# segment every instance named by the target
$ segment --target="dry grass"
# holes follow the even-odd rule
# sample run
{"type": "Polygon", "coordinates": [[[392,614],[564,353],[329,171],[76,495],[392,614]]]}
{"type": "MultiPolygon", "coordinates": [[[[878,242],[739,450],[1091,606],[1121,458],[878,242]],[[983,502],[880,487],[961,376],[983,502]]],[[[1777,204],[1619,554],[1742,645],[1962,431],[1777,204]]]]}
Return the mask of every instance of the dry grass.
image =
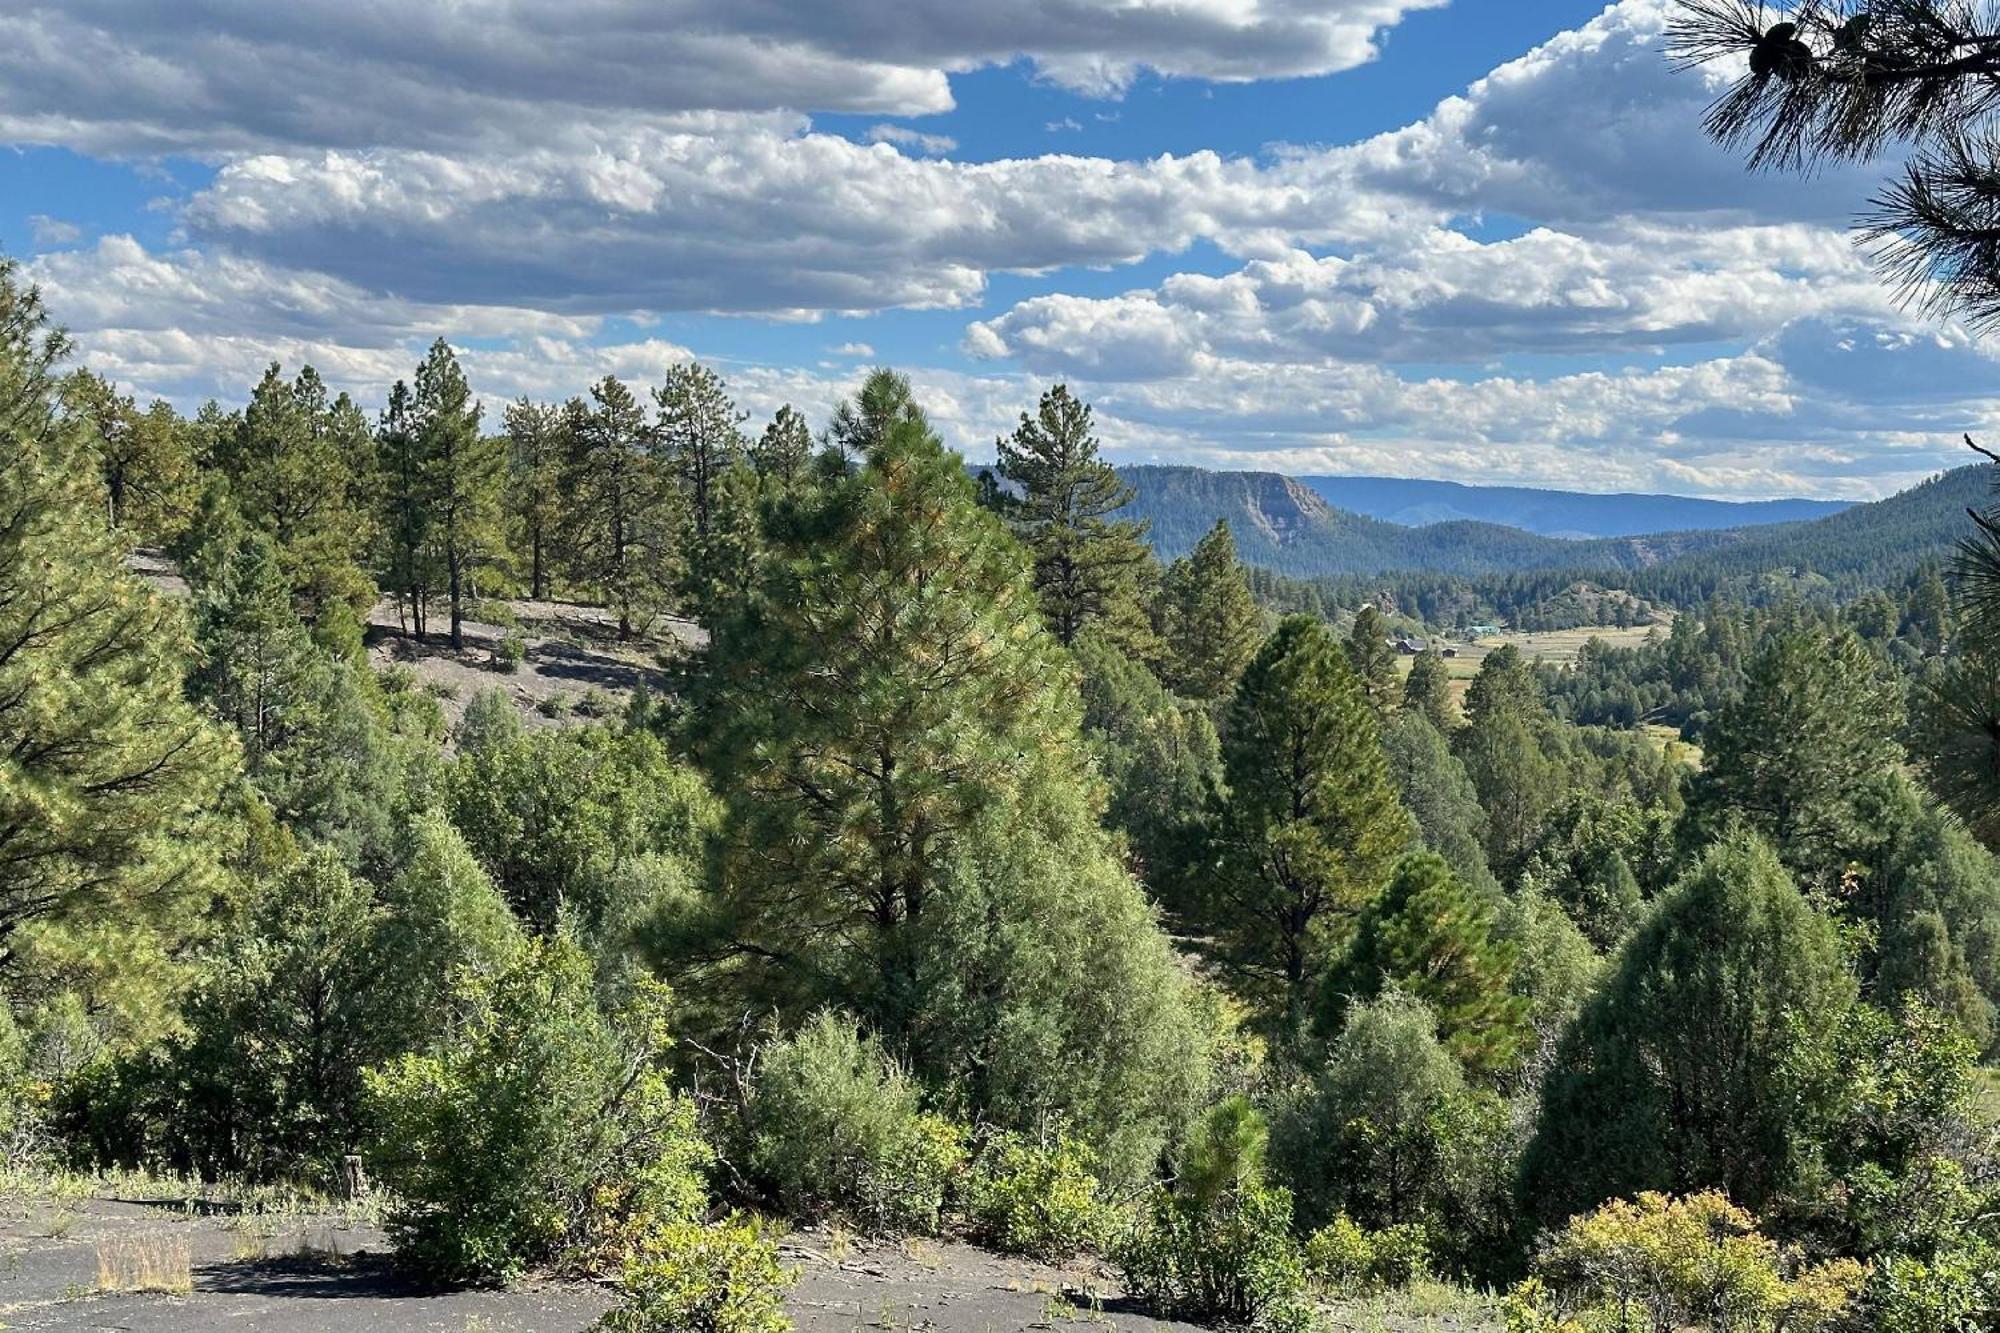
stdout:
{"type": "Polygon", "coordinates": [[[156,1293],[183,1296],[193,1291],[188,1240],[185,1235],[177,1232],[151,1231],[108,1237],[96,1243],[98,1291],[116,1293],[156,1293]]]}

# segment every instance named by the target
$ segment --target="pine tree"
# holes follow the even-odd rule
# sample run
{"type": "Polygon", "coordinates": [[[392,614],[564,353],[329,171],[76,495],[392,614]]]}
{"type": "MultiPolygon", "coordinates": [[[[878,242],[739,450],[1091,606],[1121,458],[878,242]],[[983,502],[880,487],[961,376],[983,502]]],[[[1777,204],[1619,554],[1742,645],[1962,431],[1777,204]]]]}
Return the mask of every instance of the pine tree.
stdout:
{"type": "Polygon", "coordinates": [[[1536,681],[1515,647],[1511,643],[1487,655],[1466,697],[1467,725],[1454,735],[1453,746],[1473,783],[1488,817],[1487,858],[1492,869],[1509,884],[1538,839],[1547,813],[1561,795],[1564,774],[1545,749],[1544,736],[1552,722],[1536,681]]]}
{"type": "Polygon", "coordinates": [[[1182,695],[1203,701],[1226,697],[1259,645],[1262,618],[1253,599],[1226,520],[1220,520],[1187,557],[1175,561],[1165,575],[1161,597],[1161,635],[1166,645],[1169,682],[1182,695]]]}
{"type": "Polygon", "coordinates": [[[231,439],[221,442],[218,461],[228,476],[242,517],[273,539],[294,591],[304,600],[309,616],[334,599],[345,600],[363,615],[373,606],[374,589],[361,564],[374,539],[371,522],[375,441],[363,414],[345,394],[332,398],[314,368],[305,366],[290,384],[274,362],[254,390],[231,439]]]}
{"type": "Polygon", "coordinates": [[[636,628],[663,608],[676,581],[677,563],[673,535],[679,525],[674,489],[652,453],[643,409],[628,387],[609,376],[591,389],[591,402],[573,401],[565,411],[571,450],[565,473],[571,501],[565,535],[576,581],[599,590],[618,615],[620,639],[630,639],[636,628]]]}
{"type": "Polygon", "coordinates": [[[1687,826],[1692,836],[1712,836],[1737,819],[1762,832],[1794,872],[1837,877],[1859,830],[1854,801],[1862,777],[1892,767],[1902,758],[1894,737],[1901,720],[1900,692],[1885,677],[1880,665],[1849,629],[1787,631],[1776,634],[1752,661],[1743,695],[1723,710],[1704,738],[1705,765],[1690,789],[1687,826]]]}
{"type": "Polygon", "coordinates": [[[383,530],[386,552],[382,571],[387,588],[408,611],[408,627],[419,641],[425,639],[429,602],[437,584],[435,549],[431,539],[433,514],[428,495],[428,471],[413,416],[413,400],[407,384],[399,380],[393,387],[377,430],[377,471],[382,480],[383,530]]]}
{"type": "Polygon", "coordinates": [[[524,397],[509,405],[503,418],[508,444],[508,506],[528,555],[530,597],[539,600],[549,597],[552,549],[564,524],[564,466],[569,450],[564,412],[553,404],[538,404],[524,397]]]}
{"type": "Polygon", "coordinates": [[[157,400],[141,414],[130,396],[118,394],[111,384],[88,370],[78,370],[65,378],[60,392],[64,415],[79,421],[83,438],[89,439],[106,495],[108,521],[142,542],[164,543],[178,535],[192,515],[197,489],[196,469],[188,431],[169,403],[157,400]]]}
{"type": "Polygon", "coordinates": [[[1419,714],[1441,734],[1449,735],[1456,725],[1455,712],[1449,689],[1449,672],[1442,654],[1434,647],[1426,647],[1413,661],[1411,670],[1404,683],[1402,701],[1404,709],[1419,714]]]}
{"type": "Polygon", "coordinates": [[[1454,755],[1444,736],[1422,714],[1407,710],[1389,719],[1382,728],[1384,748],[1403,800],[1413,816],[1422,845],[1443,857],[1458,877],[1474,890],[1491,893],[1499,890],[1485,856],[1487,817],[1463,763],[1454,755]]]}
{"type": "Polygon", "coordinates": [[[435,341],[416,372],[408,422],[421,463],[422,502],[427,512],[429,539],[435,543],[449,601],[449,641],[454,650],[464,648],[463,619],[477,571],[497,561],[502,553],[501,501],[505,463],[500,441],[480,434],[481,406],[474,400],[452,348],[441,338],[435,341]]]}
{"type": "Polygon", "coordinates": [[[1378,716],[1385,716],[1393,707],[1399,691],[1395,650],[1389,642],[1384,618],[1374,603],[1365,603],[1357,613],[1346,644],[1349,660],[1378,716]]]}
{"type": "Polygon", "coordinates": [[[1494,935],[1493,901],[1466,886],[1439,855],[1420,853],[1404,857],[1383,894],[1362,913],[1352,946],[1328,975],[1322,991],[1321,1020],[1324,1032],[1337,1034],[1352,1006],[1394,988],[1421,1000],[1436,1018],[1439,1039],[1474,1075],[1490,1078],[1514,1066],[1528,1037],[1526,1000],[1512,992],[1514,948],[1494,935]]]}
{"type": "Polygon", "coordinates": [[[208,823],[235,764],[228,742],[181,693],[191,649],[183,617],[125,569],[123,542],[105,525],[105,497],[91,475],[92,442],[57,418],[52,368],[68,351],[66,339],[48,327],[37,291],[19,284],[13,263],[0,260],[0,646],[0,844],[6,847],[7,872],[0,879],[0,967],[17,967],[30,925],[82,932],[99,925],[186,938],[220,881],[217,860],[222,841],[208,823]]]}
{"type": "Polygon", "coordinates": [[[1244,987],[1264,1000],[1268,1018],[1282,1028],[1298,1020],[1330,959],[1335,925],[1350,920],[1378,893],[1396,857],[1408,848],[1413,828],[1398,799],[1372,712],[1341,646],[1322,623],[1296,615],[1287,618],[1244,671],[1228,714],[1223,754],[1228,789],[1220,823],[1226,861],[1210,916],[1225,956],[1244,987]]]}
{"type": "Polygon", "coordinates": [[[261,534],[252,535],[224,566],[221,578],[198,589],[194,609],[203,658],[191,678],[192,692],[207,703],[216,716],[233,727],[241,741],[247,769],[254,779],[299,736],[311,734],[320,721],[317,711],[325,693],[325,664],[295,611],[275,543],[261,534]]]}
{"type": "MultiPolygon", "coordinates": [[[[729,607],[717,624],[695,703],[697,749],[730,806],[731,881],[742,893],[748,940],[795,978],[812,974],[856,944],[871,968],[889,969],[897,932],[919,918],[962,831],[996,802],[1018,801],[1035,775],[1061,756],[1062,735],[1075,733],[1074,695],[1053,686],[1065,673],[1043,634],[1017,549],[996,520],[976,508],[962,465],[878,375],[848,418],[878,423],[851,436],[868,461],[777,532],[778,545],[761,573],[757,595],[729,607]]],[[[880,972],[863,990],[893,983],[880,972]]]]}
{"type": "Polygon", "coordinates": [[[1131,641],[1151,637],[1138,601],[1142,570],[1151,562],[1144,523],[1109,519],[1136,495],[1099,456],[1089,408],[1060,384],[1042,395],[1035,416],[1023,413],[1013,436],[997,441],[998,475],[1020,488],[1007,517],[1031,553],[1044,616],[1059,642],[1069,647],[1088,625],[1132,651],[1139,646],[1131,641]]]}
{"type": "Polygon", "coordinates": [[[788,487],[805,475],[812,456],[813,440],[806,418],[789,404],[781,406],[759,439],[750,447],[753,461],[759,475],[774,480],[782,487],[788,487]]]}

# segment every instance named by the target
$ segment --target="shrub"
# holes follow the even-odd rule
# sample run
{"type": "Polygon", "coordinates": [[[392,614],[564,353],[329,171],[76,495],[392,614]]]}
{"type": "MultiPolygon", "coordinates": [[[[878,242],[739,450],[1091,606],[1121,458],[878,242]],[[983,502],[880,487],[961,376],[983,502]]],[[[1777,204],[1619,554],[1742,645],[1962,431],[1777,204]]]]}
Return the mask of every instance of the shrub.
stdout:
{"type": "Polygon", "coordinates": [[[503,636],[499,641],[493,653],[493,664],[499,670],[509,674],[518,673],[525,660],[527,648],[525,639],[521,635],[509,633],[503,636]]]}
{"type": "Polygon", "coordinates": [[[1162,1316],[1256,1324],[1268,1328],[1304,1328],[1313,1324],[1302,1254],[1292,1235],[1292,1198],[1288,1191],[1263,1184],[1262,1165],[1268,1131],[1260,1115],[1240,1096],[1214,1106],[1198,1121],[1182,1154],[1177,1187],[1155,1190],[1120,1246],[1116,1257],[1130,1290],[1162,1316]]]}
{"type": "Polygon", "coordinates": [[[775,1247],[755,1222],[734,1218],[709,1225],[686,1219],[654,1228],[634,1248],[623,1269],[620,1303],[595,1325],[603,1333],[784,1333],[792,1327],[782,1308],[782,1295],[795,1276],[780,1265],[775,1247]]]}
{"type": "Polygon", "coordinates": [[[1532,1279],[1516,1287],[1509,1300],[1509,1325],[1519,1333],[1797,1333],[1836,1329],[1846,1323],[1865,1271],[1848,1258],[1812,1266],[1757,1232],[1754,1218],[1716,1192],[1705,1192],[1678,1199],[1650,1191],[1633,1200],[1615,1200],[1572,1220],[1535,1256],[1532,1279]]]}
{"type": "Polygon", "coordinates": [[[823,1010],[796,1033],[767,1050],[757,1071],[748,1108],[751,1169],[786,1210],[801,1217],[837,1213],[874,1232],[936,1232],[950,1182],[965,1163],[965,1132],[949,1122],[921,1111],[919,1086],[847,1017],[823,1010]]]}
{"type": "Polygon", "coordinates": [[[666,1082],[665,990],[638,984],[624,1010],[606,1015],[594,1001],[591,962],[571,940],[559,935],[535,944],[496,984],[493,998],[463,1038],[431,1054],[409,1055],[366,1075],[370,1105],[380,1132],[373,1168],[395,1198],[386,1222],[402,1256],[434,1275],[453,1280],[502,1281],[538,1264],[588,1268],[602,1260],[617,1235],[646,1222],[670,1223],[694,1216],[703,1199],[702,1172],[712,1155],[697,1133],[693,1106],[666,1082]]]}
{"type": "Polygon", "coordinates": [[[1309,1236],[1304,1245],[1304,1262],[1308,1277],[1328,1293],[1343,1296],[1365,1295],[1405,1287],[1430,1271],[1430,1246],[1425,1228],[1414,1225],[1399,1225],[1371,1232],[1343,1214],[1309,1236]]]}
{"type": "Polygon", "coordinates": [[[1309,1324],[1304,1262],[1291,1233],[1291,1199],[1288,1191],[1248,1182],[1209,1201],[1189,1193],[1156,1189],[1119,1247],[1116,1260],[1130,1292],[1161,1317],[1254,1324],[1264,1327],[1297,1327],[1309,1324]]]}
{"type": "Polygon", "coordinates": [[[968,1186],[970,1209],[985,1239],[998,1249],[1054,1261],[1100,1245],[1107,1215],[1091,1149],[1059,1125],[1049,1140],[1037,1141],[1013,1134],[997,1134],[982,1151],[968,1186]]]}

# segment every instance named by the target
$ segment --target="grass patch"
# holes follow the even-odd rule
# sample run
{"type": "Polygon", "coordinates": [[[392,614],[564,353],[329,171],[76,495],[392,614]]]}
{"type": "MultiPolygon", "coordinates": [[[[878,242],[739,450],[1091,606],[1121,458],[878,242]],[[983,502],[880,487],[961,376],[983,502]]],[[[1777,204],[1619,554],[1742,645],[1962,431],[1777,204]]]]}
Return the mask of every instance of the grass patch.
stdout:
{"type": "Polygon", "coordinates": [[[154,1231],[108,1237],[96,1243],[97,1287],[99,1292],[131,1294],[154,1293],[181,1296],[190,1294],[193,1286],[187,1237],[176,1232],[154,1231]]]}

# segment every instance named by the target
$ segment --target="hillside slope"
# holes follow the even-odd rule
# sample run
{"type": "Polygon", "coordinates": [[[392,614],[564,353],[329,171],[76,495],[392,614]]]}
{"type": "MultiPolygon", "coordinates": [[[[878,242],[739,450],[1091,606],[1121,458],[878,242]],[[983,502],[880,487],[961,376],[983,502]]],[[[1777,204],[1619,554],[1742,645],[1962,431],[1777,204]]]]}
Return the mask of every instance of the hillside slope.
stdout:
{"type": "Polygon", "coordinates": [[[1458,521],[1413,528],[1333,508],[1302,481],[1270,473],[1214,472],[1189,467],[1147,466],[1119,470],[1138,493],[1123,513],[1150,521],[1154,544],[1164,559],[1184,555],[1219,518],[1228,518],[1244,561],[1296,577],[1381,573],[1404,570],[1470,575],[1576,568],[1615,570],[1642,567],[1733,540],[1733,532],[1677,533],[1645,538],[1615,538],[1584,542],[1548,537],[1493,523],[1458,521]]]}
{"type": "Polygon", "coordinates": [[[1416,526],[1465,520],[1499,524],[1546,536],[1580,539],[1642,535],[1670,531],[1706,531],[1810,520],[1828,516],[1849,508],[1848,502],[1796,499],[1755,502],[1732,502],[1643,493],[1598,494],[1522,487],[1469,485],[1454,482],[1376,477],[1303,476],[1296,479],[1334,507],[1401,525],[1416,526]]]}
{"type": "Polygon", "coordinates": [[[1891,578],[1946,554],[1967,529],[1963,510],[1987,494],[1990,470],[1975,464],[1940,476],[1882,501],[1853,505],[1818,519],[1756,526],[1670,531],[1583,540],[1550,537],[1498,524],[1460,520],[1413,528],[1335,508],[1304,481],[1270,473],[1214,472],[1190,467],[1144,466],[1119,470],[1138,493],[1123,513],[1150,522],[1153,542],[1164,559],[1185,554],[1219,517],[1228,519],[1244,561],[1299,578],[1415,571],[1472,577],[1573,570],[1608,575],[1645,575],[1646,586],[1665,589],[1784,570],[1810,571],[1837,583],[1891,578]]]}

